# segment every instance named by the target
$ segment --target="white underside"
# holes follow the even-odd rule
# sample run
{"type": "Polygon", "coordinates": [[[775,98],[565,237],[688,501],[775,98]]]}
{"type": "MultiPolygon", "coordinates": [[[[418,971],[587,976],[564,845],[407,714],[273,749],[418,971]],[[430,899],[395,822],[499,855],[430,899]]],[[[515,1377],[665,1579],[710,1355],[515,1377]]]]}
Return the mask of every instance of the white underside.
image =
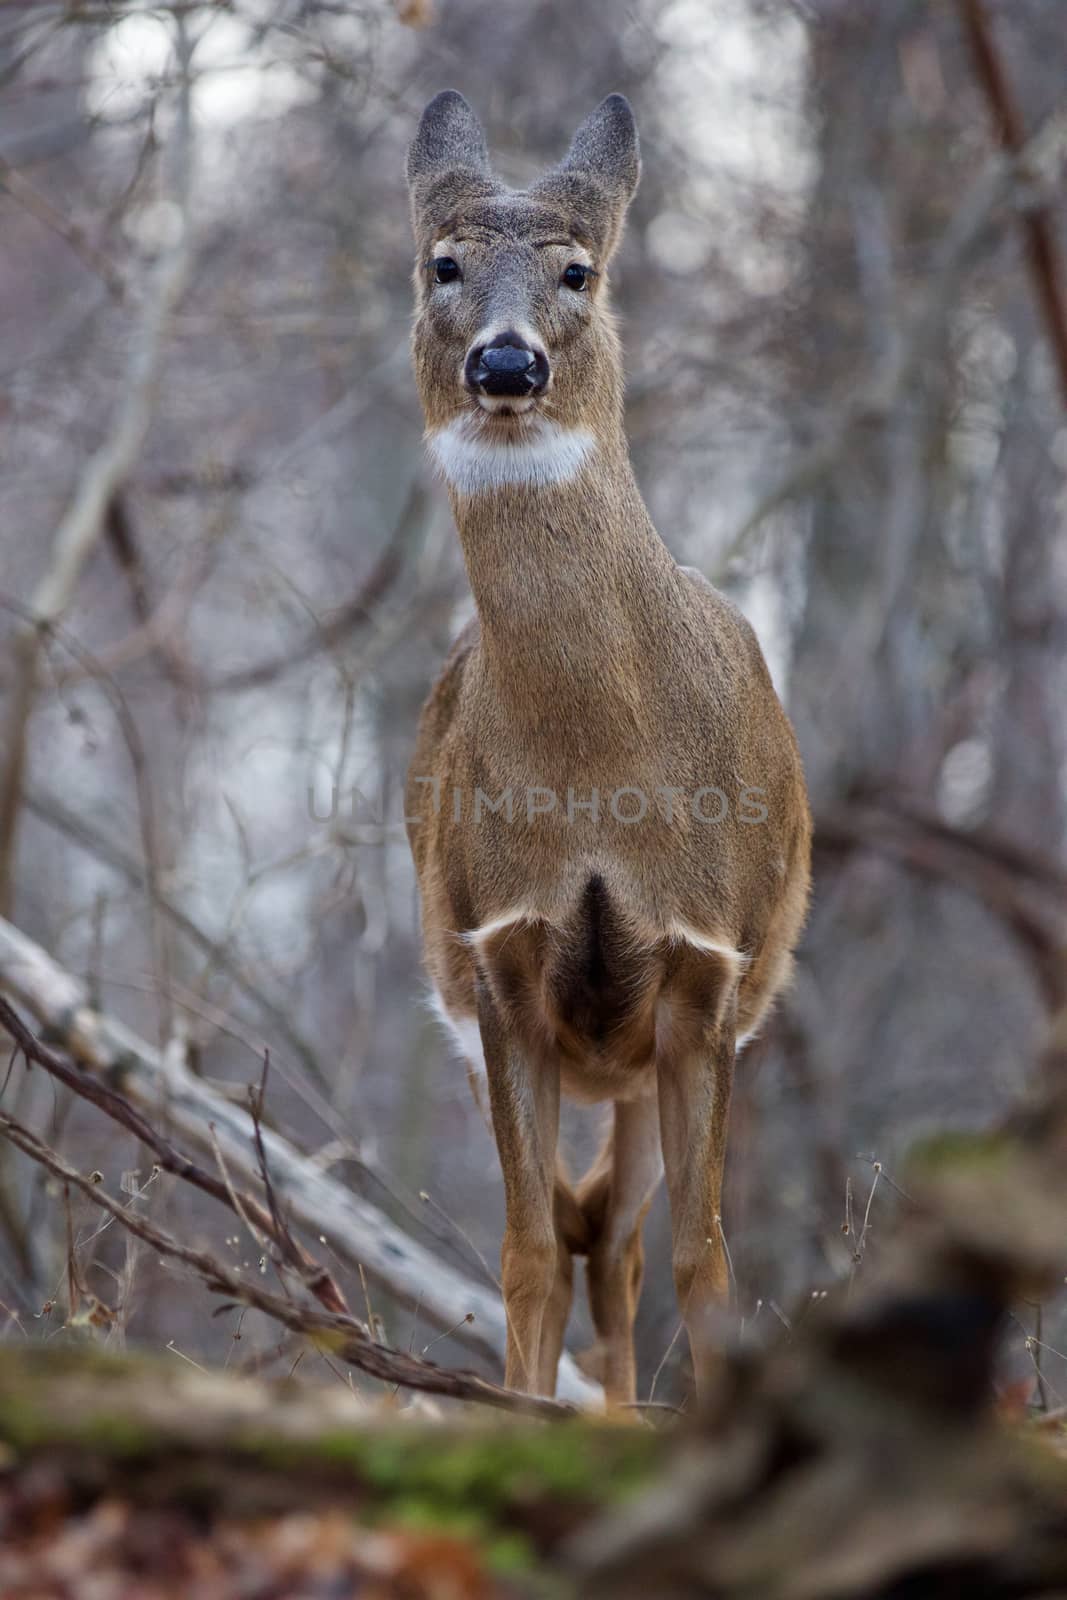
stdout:
{"type": "Polygon", "coordinates": [[[433,460],[448,483],[462,494],[473,495],[504,486],[544,487],[573,480],[595,450],[595,436],[584,428],[565,428],[538,415],[523,425],[521,438],[512,441],[490,436],[479,416],[470,413],[427,435],[427,444],[433,460]]]}
{"type": "Polygon", "coordinates": [[[743,952],[728,944],[711,938],[679,919],[675,919],[668,928],[669,937],[675,942],[688,944],[699,950],[720,956],[728,966],[733,976],[739,976],[744,971],[749,959],[743,952]]]}
{"type": "Polygon", "coordinates": [[[486,1078],[486,1066],[478,1022],[475,1017],[454,1016],[446,1009],[442,996],[436,987],[432,987],[429,999],[433,1011],[448,1033],[457,1053],[465,1062],[469,1070],[480,1078],[486,1078]]]}

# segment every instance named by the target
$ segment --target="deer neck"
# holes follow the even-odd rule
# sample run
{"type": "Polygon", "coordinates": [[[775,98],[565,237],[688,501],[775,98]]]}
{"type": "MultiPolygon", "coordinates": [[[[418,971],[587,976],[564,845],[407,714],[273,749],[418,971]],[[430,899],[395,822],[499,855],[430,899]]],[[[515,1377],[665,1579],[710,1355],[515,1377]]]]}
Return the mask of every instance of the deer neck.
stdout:
{"type": "Polygon", "coordinates": [[[488,461],[479,480],[477,460],[443,460],[441,449],[430,445],[445,473],[481,625],[481,665],[511,719],[532,728],[581,727],[583,747],[588,747],[591,729],[602,728],[606,739],[618,741],[621,723],[635,730],[651,712],[653,684],[663,676],[658,660],[669,643],[672,610],[677,613],[678,570],[650,521],[634,477],[622,431],[605,439],[572,433],[560,439],[545,431],[543,452],[525,461],[488,461]]]}

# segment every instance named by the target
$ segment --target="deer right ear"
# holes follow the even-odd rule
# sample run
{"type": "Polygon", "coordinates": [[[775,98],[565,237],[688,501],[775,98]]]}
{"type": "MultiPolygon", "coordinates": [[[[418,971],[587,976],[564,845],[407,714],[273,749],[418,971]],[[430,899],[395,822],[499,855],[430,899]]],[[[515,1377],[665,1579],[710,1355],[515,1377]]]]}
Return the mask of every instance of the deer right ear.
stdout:
{"type": "Polygon", "coordinates": [[[409,149],[407,159],[407,177],[414,206],[417,212],[442,180],[475,181],[480,189],[492,182],[487,145],[481,123],[466,99],[455,90],[445,90],[436,95],[425,108],[416,136],[409,149]]]}

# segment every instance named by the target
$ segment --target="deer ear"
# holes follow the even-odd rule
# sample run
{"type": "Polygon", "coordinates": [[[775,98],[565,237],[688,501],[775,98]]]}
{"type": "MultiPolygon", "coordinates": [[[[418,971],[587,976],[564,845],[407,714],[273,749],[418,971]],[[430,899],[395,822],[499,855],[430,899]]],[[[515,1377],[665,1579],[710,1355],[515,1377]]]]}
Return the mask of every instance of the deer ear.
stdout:
{"type": "Polygon", "coordinates": [[[609,95],[578,128],[565,159],[536,186],[539,192],[552,195],[575,205],[595,234],[605,259],[612,253],[620,237],[627,207],[640,179],[640,159],[637,129],[630,103],[620,94],[609,95]]]}
{"type": "Polygon", "coordinates": [[[487,146],[481,123],[466,99],[455,90],[445,90],[436,95],[425,108],[416,136],[409,149],[407,159],[407,177],[414,205],[417,211],[440,180],[454,179],[454,188],[473,179],[479,188],[492,183],[487,146]]]}
{"type": "Polygon", "coordinates": [[[576,132],[569,151],[559,170],[585,172],[598,179],[627,203],[636,189],[640,173],[639,145],[636,124],[631,106],[623,95],[617,93],[609,96],[589,115],[576,132]]]}

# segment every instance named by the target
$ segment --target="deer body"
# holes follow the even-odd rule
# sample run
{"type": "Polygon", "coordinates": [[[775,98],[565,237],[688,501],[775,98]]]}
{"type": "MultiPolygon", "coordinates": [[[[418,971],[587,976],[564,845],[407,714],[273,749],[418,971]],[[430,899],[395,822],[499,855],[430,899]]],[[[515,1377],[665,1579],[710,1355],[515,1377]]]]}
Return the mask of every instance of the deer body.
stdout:
{"type": "Polygon", "coordinates": [[[786,977],[806,906],[810,826],[799,757],[754,635],[737,609],[698,575],[677,566],[651,524],[632,473],[622,426],[621,357],[601,278],[637,176],[636,135],[626,102],[612,96],[581,129],[563,166],[521,195],[491,178],[480,128],[465,101],[449,91],[430,104],[408,162],[420,258],[414,352],[430,450],[447,482],[479,615],[458,640],[424,711],[409,781],[408,812],[420,889],[427,965],[443,1010],[470,1061],[484,1063],[507,1200],[502,1282],[509,1322],[507,1382],[552,1393],[571,1298],[572,1254],[584,1253],[608,1399],[634,1398],[632,1328],[641,1276],[641,1223],[665,1168],[671,1205],[675,1282],[699,1371],[711,1357],[710,1307],[727,1289],[719,1203],[735,1042],[755,1029],[786,977]],[[559,1095],[614,1104],[613,1130],[601,1157],[574,1194],[556,1171],[559,1095]]]}

